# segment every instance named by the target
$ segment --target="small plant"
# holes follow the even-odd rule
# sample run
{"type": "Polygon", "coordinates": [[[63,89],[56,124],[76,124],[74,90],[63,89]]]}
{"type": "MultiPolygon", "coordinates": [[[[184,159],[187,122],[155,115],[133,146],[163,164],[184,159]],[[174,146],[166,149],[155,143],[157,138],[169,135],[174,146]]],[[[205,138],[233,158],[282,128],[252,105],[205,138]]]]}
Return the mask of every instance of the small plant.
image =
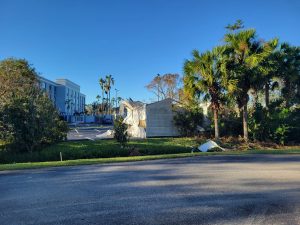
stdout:
{"type": "Polygon", "coordinates": [[[289,132],[290,127],[285,124],[281,124],[275,131],[275,134],[274,135],[278,142],[282,145],[284,145],[286,141],[288,132],[289,132]]]}
{"type": "Polygon", "coordinates": [[[118,143],[119,142],[121,145],[121,147],[125,147],[125,146],[128,141],[128,137],[127,128],[128,128],[127,124],[123,123],[124,120],[123,117],[119,116],[115,119],[114,124],[114,137],[118,143]]]}

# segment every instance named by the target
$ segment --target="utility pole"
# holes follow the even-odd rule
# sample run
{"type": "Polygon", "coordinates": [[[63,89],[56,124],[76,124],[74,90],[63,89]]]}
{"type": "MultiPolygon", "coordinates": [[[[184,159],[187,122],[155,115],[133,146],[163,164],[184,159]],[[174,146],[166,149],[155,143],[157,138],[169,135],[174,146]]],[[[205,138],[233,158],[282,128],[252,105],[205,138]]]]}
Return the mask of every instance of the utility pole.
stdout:
{"type": "Polygon", "coordinates": [[[116,96],[115,103],[116,101],[115,105],[116,104],[115,114],[117,117],[117,113],[118,101],[118,94],[119,90],[115,88],[116,96]]]}
{"type": "Polygon", "coordinates": [[[157,74],[157,78],[156,76],[158,82],[157,85],[157,89],[158,93],[157,91],[158,98],[158,102],[160,98],[159,99],[160,95],[159,97],[159,92],[160,78],[160,74],[157,74]]]}
{"type": "Polygon", "coordinates": [[[116,96],[116,109],[118,105],[117,99],[119,90],[115,88],[116,96]]]}

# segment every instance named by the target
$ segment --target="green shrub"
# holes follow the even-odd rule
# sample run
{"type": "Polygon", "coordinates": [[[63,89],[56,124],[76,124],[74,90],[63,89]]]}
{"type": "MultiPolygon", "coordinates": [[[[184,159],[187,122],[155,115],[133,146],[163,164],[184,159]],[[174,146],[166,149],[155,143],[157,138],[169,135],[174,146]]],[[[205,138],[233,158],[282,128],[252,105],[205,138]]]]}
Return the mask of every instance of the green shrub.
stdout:
{"type": "MultiPolygon", "coordinates": [[[[243,130],[242,125],[242,118],[238,116],[236,112],[231,112],[224,115],[220,115],[219,124],[220,122],[220,135],[223,136],[232,136],[236,137],[239,135],[241,135],[243,130]]],[[[212,122],[212,128],[214,128],[214,124],[212,122]]]]}
{"type": "Polygon", "coordinates": [[[123,117],[119,116],[114,120],[114,138],[115,138],[117,142],[121,144],[121,147],[124,147],[128,141],[128,135],[127,131],[128,127],[127,124],[123,123],[124,120],[123,117]]]}
{"type": "Polygon", "coordinates": [[[273,141],[280,144],[284,145],[288,142],[299,142],[300,130],[300,108],[290,108],[282,107],[280,100],[278,102],[272,102],[269,107],[269,109],[263,108],[260,104],[256,104],[253,113],[249,117],[249,129],[252,139],[262,141],[273,141]]]}
{"type": "Polygon", "coordinates": [[[199,126],[203,126],[203,114],[202,109],[198,108],[195,108],[191,109],[186,109],[179,111],[177,111],[174,117],[174,121],[175,125],[178,129],[181,135],[186,137],[191,136],[198,134],[198,128],[199,126]]]}

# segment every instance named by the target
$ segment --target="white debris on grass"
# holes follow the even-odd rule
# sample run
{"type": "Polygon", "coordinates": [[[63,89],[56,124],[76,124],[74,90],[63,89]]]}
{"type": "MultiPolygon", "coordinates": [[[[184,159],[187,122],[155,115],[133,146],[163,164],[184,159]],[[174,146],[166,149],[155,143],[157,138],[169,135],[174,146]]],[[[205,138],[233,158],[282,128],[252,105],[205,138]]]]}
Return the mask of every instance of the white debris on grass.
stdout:
{"type": "Polygon", "coordinates": [[[199,146],[198,149],[199,150],[202,152],[206,152],[210,149],[215,148],[219,148],[223,151],[226,150],[221,147],[215,142],[211,140],[210,140],[205,143],[199,146]]]}

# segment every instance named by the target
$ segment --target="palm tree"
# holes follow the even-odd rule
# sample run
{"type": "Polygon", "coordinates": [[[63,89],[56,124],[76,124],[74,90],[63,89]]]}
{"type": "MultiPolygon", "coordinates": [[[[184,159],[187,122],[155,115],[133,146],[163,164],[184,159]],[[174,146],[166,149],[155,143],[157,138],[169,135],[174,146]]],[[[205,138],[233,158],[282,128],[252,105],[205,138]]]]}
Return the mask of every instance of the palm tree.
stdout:
{"type": "Polygon", "coordinates": [[[224,52],[225,48],[223,47],[215,47],[212,51],[208,51],[202,54],[200,54],[197,50],[193,51],[193,61],[186,61],[184,67],[185,75],[187,76],[186,80],[186,84],[191,86],[196,85],[194,87],[200,92],[205,94],[204,96],[204,100],[210,100],[211,104],[214,114],[214,118],[215,138],[218,140],[219,136],[218,113],[220,108],[220,105],[223,98],[222,87],[222,71],[223,65],[222,56],[224,52]]]}
{"type": "Polygon", "coordinates": [[[97,95],[96,98],[99,103],[100,97],[101,99],[100,95],[97,95]]]}
{"type": "Polygon", "coordinates": [[[227,70],[226,77],[228,81],[235,81],[236,86],[227,91],[235,98],[239,108],[242,112],[243,120],[243,126],[244,140],[248,142],[248,119],[247,104],[249,100],[248,92],[251,88],[255,89],[260,86],[263,81],[258,73],[257,73],[260,63],[268,57],[277,46],[278,40],[274,39],[268,42],[261,42],[256,40],[256,32],[253,28],[248,30],[243,30],[236,32],[230,32],[226,34],[224,39],[226,44],[228,56],[229,56],[229,63],[227,63],[227,70]]]}
{"type": "Polygon", "coordinates": [[[108,107],[108,109],[110,114],[111,103],[110,99],[111,95],[110,96],[111,92],[111,89],[114,84],[114,77],[113,79],[112,75],[107,75],[106,78],[105,90],[107,94],[107,99],[109,109],[108,107]]]}
{"type": "Polygon", "coordinates": [[[97,102],[97,112],[98,110],[97,114],[100,113],[101,113],[100,101],[101,97],[102,96],[98,95],[96,96],[97,102]]]}
{"type": "Polygon", "coordinates": [[[117,104],[116,105],[118,106],[122,100],[122,97],[117,97],[117,104]]]}
{"type": "Polygon", "coordinates": [[[102,107],[101,106],[102,109],[100,110],[104,111],[104,107],[103,109],[104,105],[104,99],[105,85],[105,80],[101,78],[100,78],[99,82],[102,92],[102,101],[101,105],[102,107]]]}

